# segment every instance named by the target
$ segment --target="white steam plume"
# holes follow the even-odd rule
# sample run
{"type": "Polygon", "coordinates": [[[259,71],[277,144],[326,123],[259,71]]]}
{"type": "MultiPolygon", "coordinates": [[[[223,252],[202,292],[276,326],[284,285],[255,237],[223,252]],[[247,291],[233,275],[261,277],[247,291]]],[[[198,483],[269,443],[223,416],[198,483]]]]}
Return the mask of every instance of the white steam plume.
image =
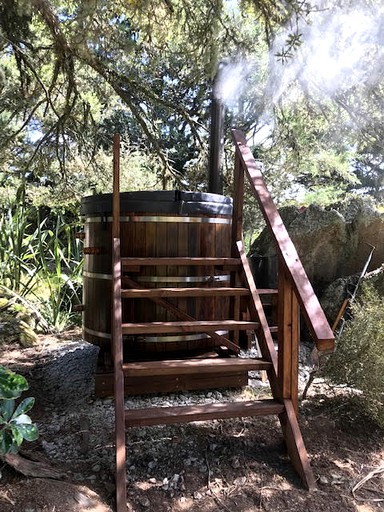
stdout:
{"type": "Polygon", "coordinates": [[[221,100],[226,106],[230,107],[234,105],[244,89],[246,80],[250,68],[248,63],[244,61],[232,61],[228,59],[223,59],[219,65],[215,81],[214,91],[213,91],[215,98],[221,100]]]}

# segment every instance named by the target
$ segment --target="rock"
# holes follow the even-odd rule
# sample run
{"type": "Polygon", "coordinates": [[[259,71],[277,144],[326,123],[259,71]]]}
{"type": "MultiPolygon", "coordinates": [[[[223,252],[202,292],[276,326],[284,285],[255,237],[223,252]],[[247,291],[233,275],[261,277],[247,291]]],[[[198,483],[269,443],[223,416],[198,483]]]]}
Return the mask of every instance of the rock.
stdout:
{"type": "Polygon", "coordinates": [[[149,499],[145,496],[144,497],[140,497],[139,502],[143,507],[148,508],[151,506],[151,503],[149,499]]]}
{"type": "Polygon", "coordinates": [[[331,485],[342,485],[347,479],[342,475],[338,473],[334,472],[330,472],[330,477],[332,478],[331,483],[331,485]]]}
{"type": "Polygon", "coordinates": [[[48,442],[44,440],[42,440],[41,444],[44,450],[48,453],[52,453],[56,451],[56,447],[55,443],[51,442],[48,442]]]}
{"type": "Polygon", "coordinates": [[[235,469],[239,468],[241,464],[240,463],[239,459],[237,458],[235,458],[233,459],[231,464],[234,469],[235,469]]]}
{"type": "MultiPolygon", "coordinates": [[[[356,275],[345,277],[341,277],[330,284],[324,291],[321,297],[321,304],[331,324],[337,316],[345,298],[350,298],[354,292],[355,288],[361,274],[354,274],[356,275]]],[[[361,285],[365,283],[374,287],[380,295],[384,296],[384,264],[381,267],[371,272],[368,272],[361,282],[359,286],[356,296],[358,298],[362,289],[361,285]]]]}
{"type": "Polygon", "coordinates": [[[246,477],[239,477],[234,480],[234,485],[238,486],[242,486],[246,483],[247,479],[246,477]]]}
{"type": "Polygon", "coordinates": [[[203,496],[200,492],[196,491],[193,494],[193,498],[196,500],[200,500],[204,497],[203,496]]]}
{"type": "Polygon", "coordinates": [[[324,291],[321,297],[321,304],[327,317],[331,324],[335,320],[345,298],[350,297],[354,289],[358,279],[358,275],[353,275],[355,276],[342,277],[332,282],[324,291]]]}
{"type": "Polygon", "coordinates": [[[19,342],[22,347],[28,347],[33,345],[38,341],[38,337],[34,329],[36,328],[36,313],[31,306],[30,308],[26,301],[11,292],[2,289],[2,295],[0,298],[0,343],[5,342],[10,343],[15,342],[19,342]]]}
{"type": "MultiPolygon", "coordinates": [[[[355,199],[347,202],[338,204],[325,208],[315,205],[311,205],[303,209],[288,207],[280,209],[280,214],[299,255],[308,276],[317,292],[323,289],[337,278],[352,275],[361,271],[369,253],[368,243],[378,247],[373,255],[370,269],[378,268],[384,260],[384,215],[378,212],[369,200],[355,199]]],[[[276,270],[277,264],[274,244],[266,228],[252,245],[250,252],[250,256],[257,282],[260,287],[276,286],[276,270]]]]}
{"type": "Polygon", "coordinates": [[[26,348],[15,357],[14,361],[10,362],[8,351],[0,355],[0,365],[4,361],[10,369],[26,377],[29,384],[28,394],[35,397],[37,402],[43,405],[57,406],[63,409],[73,407],[74,403],[88,401],[94,391],[94,381],[99,347],[83,341],[66,341],[39,346],[38,349],[32,348],[26,348]]]}
{"type": "Polygon", "coordinates": [[[174,474],[173,478],[172,476],[172,480],[171,482],[176,485],[178,484],[176,483],[178,483],[180,479],[180,475],[178,474],[174,474]]]}

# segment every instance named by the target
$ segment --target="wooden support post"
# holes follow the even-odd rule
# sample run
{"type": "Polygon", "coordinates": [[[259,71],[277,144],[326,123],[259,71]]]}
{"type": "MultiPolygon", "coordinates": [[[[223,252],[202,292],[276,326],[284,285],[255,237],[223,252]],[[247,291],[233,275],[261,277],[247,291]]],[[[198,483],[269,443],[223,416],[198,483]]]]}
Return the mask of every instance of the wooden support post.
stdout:
{"type": "MultiPolygon", "coordinates": [[[[243,212],[244,190],[244,173],[239,156],[235,154],[233,203],[232,226],[232,241],[231,245],[232,257],[238,257],[236,243],[243,239],[243,212]]],[[[234,297],[230,299],[230,307],[233,319],[237,320],[241,319],[241,302],[240,297],[234,297]]],[[[231,287],[239,286],[237,272],[231,272],[231,287]]],[[[232,340],[237,346],[239,343],[239,331],[233,333],[232,340]]]]}
{"type": "Polygon", "coordinates": [[[278,380],[285,407],[285,412],[279,415],[280,422],[291,462],[300,476],[303,483],[308,490],[314,490],[316,485],[298,422],[298,377],[300,330],[300,315],[299,304],[284,266],[280,260],[279,264],[278,327],[278,380]]]}
{"type": "Polygon", "coordinates": [[[293,466],[299,475],[305,487],[310,491],[316,490],[316,484],[303,439],[300,429],[296,413],[291,400],[284,400],[285,411],[279,415],[280,422],[284,436],[288,453],[293,466]]]}
{"type": "Polygon", "coordinates": [[[243,212],[244,190],[244,173],[240,159],[240,158],[236,152],[235,160],[234,175],[233,212],[232,217],[232,257],[238,257],[238,254],[236,244],[238,241],[243,239],[243,212]]]}
{"type": "Polygon", "coordinates": [[[113,212],[112,235],[112,305],[112,345],[114,364],[114,387],[115,409],[115,428],[116,450],[116,508],[117,512],[126,512],[127,508],[126,501],[126,471],[125,467],[126,459],[125,432],[124,395],[124,376],[122,368],[123,360],[122,331],[121,279],[120,229],[120,136],[116,133],[114,137],[113,154],[113,212]]]}
{"type": "Polygon", "coordinates": [[[280,262],[279,267],[279,285],[278,326],[278,378],[283,399],[288,399],[292,401],[295,412],[298,413],[298,370],[299,358],[300,326],[299,305],[291,283],[287,276],[284,266],[280,262]]]}

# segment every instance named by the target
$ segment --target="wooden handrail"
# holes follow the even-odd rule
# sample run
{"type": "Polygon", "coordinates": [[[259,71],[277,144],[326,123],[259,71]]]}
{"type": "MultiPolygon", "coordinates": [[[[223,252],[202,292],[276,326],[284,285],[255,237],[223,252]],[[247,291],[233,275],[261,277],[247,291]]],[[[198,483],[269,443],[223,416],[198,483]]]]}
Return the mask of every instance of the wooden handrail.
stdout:
{"type": "Polygon", "coordinates": [[[251,186],[252,191],[258,203],[267,225],[275,242],[278,255],[290,281],[301,308],[306,323],[312,335],[318,350],[322,352],[330,352],[334,350],[334,335],[316,296],[291,239],[263,179],[260,166],[255,160],[247,144],[244,134],[238,130],[231,130],[236,149],[236,167],[240,164],[251,186]]]}

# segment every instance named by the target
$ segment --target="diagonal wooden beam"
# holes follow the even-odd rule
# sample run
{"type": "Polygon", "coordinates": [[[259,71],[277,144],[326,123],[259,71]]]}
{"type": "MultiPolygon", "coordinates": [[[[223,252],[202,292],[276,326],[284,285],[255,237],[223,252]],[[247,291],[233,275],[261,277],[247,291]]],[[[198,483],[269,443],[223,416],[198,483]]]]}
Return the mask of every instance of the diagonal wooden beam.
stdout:
{"type": "Polygon", "coordinates": [[[316,483],[310,463],[308,455],[301,432],[297,417],[292,400],[285,399],[284,402],[285,411],[278,415],[284,436],[288,453],[292,464],[299,475],[305,487],[310,491],[316,490],[316,483]]]}
{"type": "MultiPolygon", "coordinates": [[[[196,321],[196,319],[185,312],[170,302],[162,298],[158,297],[147,297],[152,301],[168,310],[177,318],[181,320],[192,321],[196,321]]],[[[234,343],[223,336],[213,332],[206,332],[211,338],[235,352],[237,355],[240,350],[239,346],[234,343]]],[[[129,286],[134,289],[149,289],[144,287],[129,277],[124,275],[124,282],[129,286]]]]}
{"type": "MultiPolygon", "coordinates": [[[[259,342],[263,357],[271,361],[273,365],[273,375],[270,381],[275,382],[278,374],[278,361],[276,351],[272,337],[271,332],[257,288],[254,279],[248,260],[246,256],[242,240],[238,240],[236,244],[240,258],[242,262],[245,280],[251,294],[251,298],[248,305],[251,315],[251,319],[256,319],[260,322],[261,328],[258,334],[259,342]]],[[[274,398],[278,398],[280,395],[278,392],[274,398]]]]}

